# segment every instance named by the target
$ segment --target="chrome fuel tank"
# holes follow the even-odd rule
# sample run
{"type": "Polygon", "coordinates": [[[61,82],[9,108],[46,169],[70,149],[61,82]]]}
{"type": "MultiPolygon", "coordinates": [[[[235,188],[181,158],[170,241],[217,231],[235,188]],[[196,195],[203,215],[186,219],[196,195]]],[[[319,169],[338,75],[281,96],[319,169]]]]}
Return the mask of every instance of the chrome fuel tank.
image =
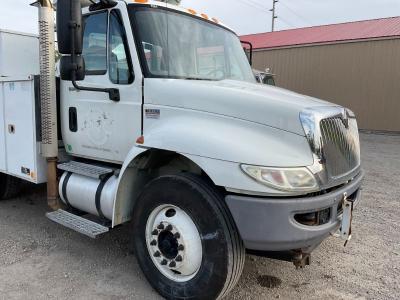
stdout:
{"type": "Polygon", "coordinates": [[[100,217],[104,217],[109,220],[112,220],[115,191],[118,183],[118,178],[114,175],[102,180],[68,172],[65,172],[62,176],[59,183],[59,193],[62,200],[66,205],[80,210],[100,217]]]}

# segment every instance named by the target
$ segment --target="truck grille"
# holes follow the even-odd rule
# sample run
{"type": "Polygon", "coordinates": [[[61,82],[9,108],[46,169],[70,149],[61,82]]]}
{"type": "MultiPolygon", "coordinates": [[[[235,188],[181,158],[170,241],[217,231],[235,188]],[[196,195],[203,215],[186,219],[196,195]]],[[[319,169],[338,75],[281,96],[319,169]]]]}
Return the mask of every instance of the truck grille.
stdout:
{"type": "Polygon", "coordinates": [[[339,177],[348,173],[360,165],[360,150],[358,128],[356,119],[352,118],[344,119],[340,117],[334,117],[330,118],[327,118],[320,121],[320,125],[322,144],[322,149],[325,163],[328,173],[331,178],[339,177]]]}

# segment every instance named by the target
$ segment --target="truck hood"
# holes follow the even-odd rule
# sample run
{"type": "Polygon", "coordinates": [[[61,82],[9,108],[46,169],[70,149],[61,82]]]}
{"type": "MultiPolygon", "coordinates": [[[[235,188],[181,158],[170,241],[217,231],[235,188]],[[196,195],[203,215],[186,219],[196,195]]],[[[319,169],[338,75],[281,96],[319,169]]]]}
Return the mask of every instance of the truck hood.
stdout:
{"type": "Polygon", "coordinates": [[[182,80],[178,79],[161,79],[151,78],[145,80],[145,102],[151,104],[163,105],[201,111],[240,119],[261,124],[283,130],[304,136],[304,131],[300,122],[299,113],[306,108],[326,106],[338,106],[331,103],[276,87],[265,85],[231,80],[215,81],[182,80]]]}

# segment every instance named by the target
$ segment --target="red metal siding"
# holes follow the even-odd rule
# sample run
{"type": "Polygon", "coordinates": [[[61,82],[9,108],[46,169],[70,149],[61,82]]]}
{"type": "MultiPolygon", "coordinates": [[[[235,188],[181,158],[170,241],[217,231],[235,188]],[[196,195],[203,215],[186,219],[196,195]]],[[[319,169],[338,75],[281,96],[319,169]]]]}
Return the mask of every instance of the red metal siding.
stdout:
{"type": "Polygon", "coordinates": [[[276,81],[277,85],[284,88],[339,104],[349,108],[355,112],[361,129],[388,131],[400,132],[400,86],[399,82],[400,58],[400,38],[346,43],[314,45],[314,46],[280,48],[256,51],[253,60],[255,69],[263,70],[268,66],[276,75],[276,81]]]}
{"type": "Polygon", "coordinates": [[[262,49],[282,47],[311,44],[358,40],[363,39],[369,39],[400,36],[400,17],[389,18],[337,24],[287,30],[267,33],[247,35],[241,37],[241,40],[252,42],[254,49],[262,49]]]}

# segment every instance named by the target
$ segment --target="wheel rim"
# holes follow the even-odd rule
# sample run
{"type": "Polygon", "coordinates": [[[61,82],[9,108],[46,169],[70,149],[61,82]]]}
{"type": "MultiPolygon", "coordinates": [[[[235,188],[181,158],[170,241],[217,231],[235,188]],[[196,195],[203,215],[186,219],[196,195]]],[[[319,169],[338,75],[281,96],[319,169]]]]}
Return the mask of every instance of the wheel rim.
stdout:
{"type": "Polygon", "coordinates": [[[162,274],[171,280],[178,282],[185,282],[190,280],[195,277],[200,268],[202,260],[202,245],[199,232],[195,224],[189,215],[181,209],[172,205],[162,205],[153,210],[148,219],[146,226],[146,242],[150,257],[157,268],[162,274]]]}

